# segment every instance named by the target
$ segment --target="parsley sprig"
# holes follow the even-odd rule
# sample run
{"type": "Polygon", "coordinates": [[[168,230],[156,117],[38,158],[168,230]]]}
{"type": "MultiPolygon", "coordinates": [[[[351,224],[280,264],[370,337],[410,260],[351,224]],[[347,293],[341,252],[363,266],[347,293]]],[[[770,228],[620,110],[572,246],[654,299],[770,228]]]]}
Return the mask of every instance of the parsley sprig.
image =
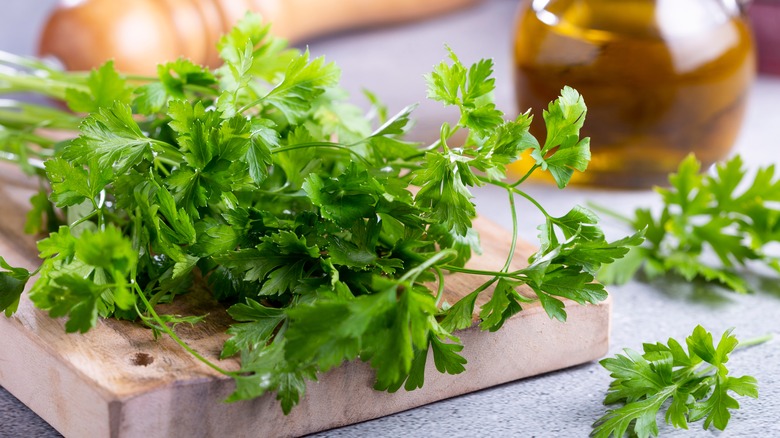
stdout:
{"type": "MultiPolygon", "coordinates": [[[[543,115],[548,135],[543,145],[529,133],[530,113],[507,121],[493,102],[492,60],[483,60],[467,67],[453,53],[427,77],[430,98],[460,109],[458,122],[442,124],[440,139],[425,148],[404,139],[413,105],[386,119],[373,120],[345,101],[336,65],[288,48],[255,16],[249,15],[218,43],[224,65],[214,72],[183,59],[161,65],[155,78],[123,76],[109,62],[88,74],[61,72],[36,61],[4,55],[0,61],[16,71],[0,75],[0,90],[35,92],[65,101],[73,112],[14,102],[0,108],[0,157],[48,180],[48,190],[33,196],[28,231],[48,233],[38,244],[42,264],[33,272],[0,263],[0,309],[13,314],[26,283],[37,273],[29,295],[34,304],[54,317],[65,317],[68,332],[87,332],[100,317],[136,318],[158,333],[165,333],[211,367],[237,381],[231,402],[275,392],[286,413],[303,397],[306,380],[350,360],[367,360],[376,371],[376,389],[420,388],[429,350],[439,371],[457,375],[466,364],[456,330],[471,326],[477,296],[495,286],[490,300],[479,310],[482,329],[496,330],[530,301],[539,300],[550,317],[566,320],[564,298],[585,304],[605,300],[606,291],[593,277],[600,267],[625,255],[629,246],[641,243],[639,235],[608,243],[592,212],[579,206],[559,218],[551,215],[516,182],[506,182],[504,168],[530,148],[535,171],[550,171],[560,187],[566,186],[574,171],[584,171],[590,157],[587,139],[578,138],[587,110],[580,94],[568,87],[543,115]],[[540,247],[525,269],[511,269],[512,251],[503,266],[486,272],[465,267],[472,253],[479,251],[471,189],[488,183],[506,191],[514,224],[512,243],[517,240],[518,196],[544,213],[540,247]],[[157,304],[184,299],[195,281],[204,281],[234,320],[221,357],[241,356],[241,370],[228,372],[190,348],[175,334],[176,323],[197,323],[198,317],[158,314],[157,304]],[[484,284],[456,303],[445,305],[442,293],[449,271],[485,277],[484,284]],[[49,140],[41,127],[65,136],[77,127],[79,136],[62,141],[49,140]],[[520,285],[528,285],[536,295],[530,298],[517,292],[520,285]]],[[[388,114],[372,97],[377,115],[388,114]]]]}
{"type": "Polygon", "coordinates": [[[670,187],[657,189],[664,207],[654,214],[650,209],[638,208],[630,218],[607,212],[639,230],[645,229],[645,245],[632,249],[624,259],[605,268],[599,278],[608,283],[624,283],[641,269],[649,279],[667,273],[678,274],[688,280],[698,278],[718,284],[739,293],[751,292],[751,287],[738,270],[751,265],[761,264],[780,274],[780,256],[772,249],[780,240],[780,179],[776,174],[774,165],[759,168],[751,180],[740,156],[736,156],[715,166],[713,173],[701,174],[701,164],[691,155],[679,164],[678,172],[669,176],[670,187]]]}
{"type": "Polygon", "coordinates": [[[659,435],[656,416],[660,410],[665,409],[664,420],[675,428],[688,429],[689,423],[703,420],[702,428],[709,429],[711,425],[720,430],[725,429],[731,417],[730,411],[739,408],[739,404],[730,393],[758,398],[757,380],[750,376],[733,377],[726,366],[730,355],[736,348],[766,342],[770,337],[765,337],[740,344],[732,334],[732,329],[727,330],[715,346],[712,334],[698,325],[690,336],[686,338],[687,352],[679,342],[670,338],[667,343],[643,344],[643,354],[625,348],[624,353],[601,361],[601,365],[611,372],[612,380],[604,405],[624,404],[611,410],[596,422],[591,436],[595,438],[623,437],[628,431],[641,438],[659,435]]]}

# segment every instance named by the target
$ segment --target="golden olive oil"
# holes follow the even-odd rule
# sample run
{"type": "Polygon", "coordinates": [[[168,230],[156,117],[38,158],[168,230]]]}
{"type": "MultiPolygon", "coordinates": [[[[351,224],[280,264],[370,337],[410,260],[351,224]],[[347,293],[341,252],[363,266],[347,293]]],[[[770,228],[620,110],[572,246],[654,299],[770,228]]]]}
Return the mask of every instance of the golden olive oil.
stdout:
{"type": "MultiPolygon", "coordinates": [[[[748,89],[753,80],[755,67],[753,44],[749,26],[736,1],[703,0],[537,0],[521,4],[515,44],[515,73],[518,108],[522,112],[529,108],[537,115],[557,96],[564,85],[572,86],[582,94],[589,109],[582,135],[591,137],[592,160],[586,173],[575,173],[574,183],[637,188],[666,183],[667,175],[692,151],[706,166],[725,157],[733,145],[743,117],[748,89]]],[[[522,176],[533,163],[528,157],[509,167],[512,173],[522,176]]],[[[543,122],[539,116],[532,128],[533,135],[544,138],[543,122]]]]}

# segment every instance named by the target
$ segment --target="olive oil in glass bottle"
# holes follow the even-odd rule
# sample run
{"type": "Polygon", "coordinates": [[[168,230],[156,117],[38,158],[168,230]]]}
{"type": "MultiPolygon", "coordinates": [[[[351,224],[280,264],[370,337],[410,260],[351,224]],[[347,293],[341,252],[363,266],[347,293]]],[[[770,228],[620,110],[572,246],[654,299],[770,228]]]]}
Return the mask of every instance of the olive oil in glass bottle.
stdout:
{"type": "MultiPolygon", "coordinates": [[[[706,166],[725,157],[733,145],[743,117],[748,89],[755,75],[754,47],[749,26],[738,0],[534,0],[521,3],[515,42],[515,72],[517,100],[521,111],[531,108],[536,115],[567,85],[575,87],[583,96],[589,109],[583,135],[591,137],[592,160],[586,173],[575,173],[573,182],[605,186],[639,188],[665,183],[668,175],[686,155],[693,152],[706,166]]],[[[522,176],[532,165],[533,161],[527,158],[511,166],[509,171],[522,176]]],[[[534,135],[544,135],[542,120],[537,120],[532,128],[534,135]]]]}

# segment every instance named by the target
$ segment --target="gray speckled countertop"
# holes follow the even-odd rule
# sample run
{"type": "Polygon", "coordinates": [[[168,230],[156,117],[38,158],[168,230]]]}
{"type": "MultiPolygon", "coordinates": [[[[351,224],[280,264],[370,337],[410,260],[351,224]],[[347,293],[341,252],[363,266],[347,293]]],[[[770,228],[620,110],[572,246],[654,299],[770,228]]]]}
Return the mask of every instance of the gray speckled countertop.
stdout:
{"type": "MultiPolygon", "coordinates": [[[[443,45],[447,43],[467,62],[482,57],[495,57],[499,107],[511,114],[513,108],[510,75],[510,37],[517,0],[490,0],[476,8],[426,22],[364,32],[355,32],[309,43],[313,53],[324,54],[343,68],[344,82],[356,97],[362,87],[376,91],[393,109],[424,100],[423,74],[444,57],[443,45]]],[[[348,437],[366,436],[465,437],[478,436],[587,437],[591,423],[605,412],[601,403],[609,382],[608,373],[595,363],[588,364],[458,397],[387,417],[322,433],[317,436],[348,437]]],[[[719,334],[728,327],[736,327],[736,335],[744,340],[770,332],[780,333],[780,281],[754,278],[760,292],[753,295],[741,296],[688,283],[661,281],[650,284],[635,282],[610,289],[614,299],[614,310],[611,355],[626,347],[640,349],[642,342],[665,341],[668,337],[685,338],[698,323],[719,334]]],[[[661,436],[780,437],[780,423],[775,420],[780,410],[780,339],[769,343],[735,353],[730,364],[734,374],[751,373],[759,380],[761,399],[739,399],[744,408],[736,412],[726,432],[675,431],[662,424],[661,436]]],[[[780,162],[780,144],[776,134],[780,121],[780,78],[759,77],[752,91],[746,123],[734,152],[741,153],[749,166],[780,162]]],[[[33,52],[35,38],[52,0],[5,0],[0,18],[0,49],[29,54],[33,52]]],[[[592,201],[626,213],[638,205],[655,205],[653,193],[568,188],[564,193],[547,186],[532,186],[528,191],[542,201],[552,213],[564,213],[572,204],[592,201]]],[[[51,437],[59,434],[0,387],[0,437],[51,437]]],[[[502,193],[487,189],[479,191],[476,201],[480,212],[509,228],[511,220],[502,193]]],[[[419,132],[430,132],[440,121],[437,104],[423,103],[418,112],[419,132]]],[[[531,214],[521,222],[522,235],[533,241],[540,218],[531,214]]],[[[617,237],[626,231],[607,222],[608,232],[617,237]]]]}

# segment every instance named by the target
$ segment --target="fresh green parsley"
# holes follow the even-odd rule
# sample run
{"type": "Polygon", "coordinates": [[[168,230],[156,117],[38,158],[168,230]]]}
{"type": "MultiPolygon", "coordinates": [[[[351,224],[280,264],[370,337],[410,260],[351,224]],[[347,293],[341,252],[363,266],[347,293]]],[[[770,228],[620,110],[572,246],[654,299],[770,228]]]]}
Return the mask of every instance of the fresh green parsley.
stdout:
{"type": "MultiPolygon", "coordinates": [[[[0,261],[0,310],[13,314],[26,283],[37,273],[29,298],[53,317],[65,317],[68,332],[87,332],[101,316],[135,319],[168,336],[216,370],[236,379],[232,402],[275,392],[286,413],[302,399],[308,379],[350,360],[368,361],[376,373],[376,389],[392,391],[422,387],[429,350],[439,371],[457,375],[467,366],[456,330],[471,326],[477,296],[495,284],[493,297],[478,311],[482,330],[496,330],[531,301],[539,300],[550,318],[566,321],[564,298],[583,304],[601,302],[608,294],[593,278],[600,267],[620,258],[642,240],[638,235],[608,243],[593,212],[579,206],[557,218],[519,187],[529,174],[514,182],[505,180],[505,167],[530,149],[535,171],[550,171],[560,187],[566,186],[574,171],[584,171],[590,158],[588,140],[578,137],[587,112],[582,96],[568,87],[543,115],[549,137],[542,144],[529,133],[530,113],[507,120],[493,102],[493,61],[485,59],[467,67],[453,52],[427,78],[429,97],[459,110],[459,119],[442,123],[440,139],[425,147],[405,140],[414,105],[392,115],[369,93],[376,120],[346,101],[346,93],[338,87],[339,70],[335,64],[286,47],[256,16],[249,15],[218,43],[224,65],[213,72],[183,59],[160,65],[157,77],[124,76],[110,62],[88,74],[61,72],[37,61],[2,54],[0,61],[15,72],[0,71],[0,92],[32,91],[65,101],[78,115],[37,105],[11,102],[0,108],[0,157],[42,177],[50,191],[34,195],[27,230],[47,235],[38,245],[42,264],[32,273],[0,261]],[[512,253],[495,270],[477,271],[465,266],[472,253],[480,252],[479,237],[472,226],[476,213],[470,190],[489,183],[505,191],[514,223],[518,220],[517,198],[544,213],[540,248],[524,269],[511,269],[512,253]],[[221,357],[241,356],[241,369],[232,373],[203,358],[176,335],[175,324],[199,322],[197,317],[157,314],[156,304],[188,299],[187,292],[195,281],[205,282],[233,319],[221,357]],[[442,291],[449,271],[484,277],[484,283],[460,302],[443,303],[442,291]],[[58,142],[40,133],[44,127],[68,138],[58,142]],[[529,285],[536,296],[519,295],[520,285],[529,285]]],[[[511,246],[518,238],[515,224],[511,246]]]]}
{"type": "Polygon", "coordinates": [[[654,214],[650,209],[638,208],[632,218],[614,215],[638,230],[645,230],[645,245],[634,248],[620,261],[604,268],[599,279],[608,283],[625,283],[640,269],[649,279],[668,273],[678,274],[688,280],[697,278],[716,283],[739,293],[751,292],[751,286],[737,270],[751,265],[762,264],[780,274],[780,255],[771,252],[771,247],[780,241],[780,178],[775,173],[775,165],[759,168],[751,180],[740,156],[736,156],[715,166],[714,173],[701,174],[701,165],[691,154],[681,163],[676,173],[669,177],[670,188],[656,188],[663,202],[663,208],[654,214]]]}
{"type": "MultiPolygon", "coordinates": [[[[689,423],[703,420],[702,426],[705,430],[713,426],[721,431],[725,429],[731,417],[731,410],[738,409],[740,404],[730,394],[758,398],[758,388],[756,379],[750,376],[733,377],[726,366],[730,355],[739,344],[731,329],[725,332],[718,343],[714,344],[713,335],[698,325],[686,340],[687,352],[679,342],[670,338],[667,343],[643,344],[643,354],[625,348],[624,353],[600,361],[601,365],[611,372],[612,380],[604,405],[623,405],[610,411],[596,422],[591,436],[596,438],[622,437],[627,434],[641,438],[658,435],[657,415],[663,408],[665,422],[676,428],[688,429],[689,423]]],[[[751,343],[765,342],[766,337],[751,343]]]]}

